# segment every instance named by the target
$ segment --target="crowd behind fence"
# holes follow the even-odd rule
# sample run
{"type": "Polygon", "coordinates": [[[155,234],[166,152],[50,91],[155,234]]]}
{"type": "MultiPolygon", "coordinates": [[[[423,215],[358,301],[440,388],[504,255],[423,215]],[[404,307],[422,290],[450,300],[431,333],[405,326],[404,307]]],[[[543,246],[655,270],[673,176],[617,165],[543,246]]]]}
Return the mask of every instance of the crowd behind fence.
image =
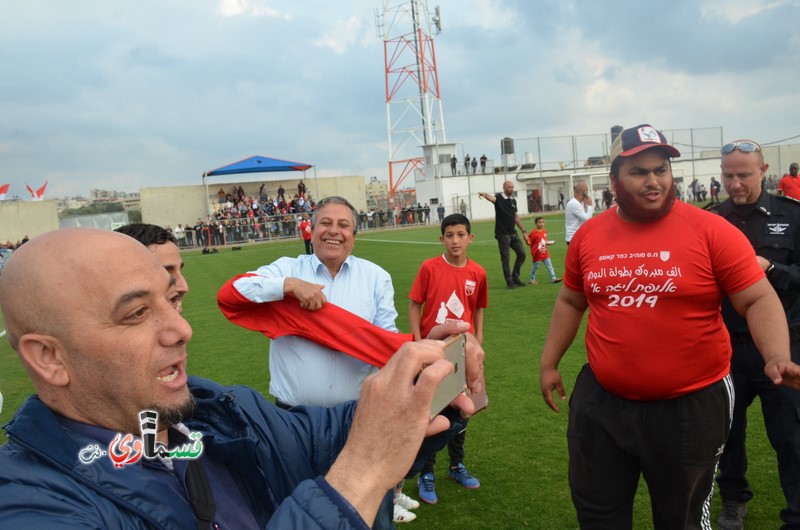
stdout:
{"type": "MultiPolygon", "coordinates": [[[[199,220],[192,226],[179,225],[175,228],[170,228],[180,248],[186,249],[236,245],[251,242],[259,242],[277,240],[300,239],[299,226],[303,219],[303,212],[283,215],[265,216],[249,216],[244,218],[199,220]]],[[[380,210],[360,211],[357,217],[358,231],[364,231],[406,226],[423,225],[431,223],[431,208],[427,206],[405,207],[399,210],[380,210]]]]}

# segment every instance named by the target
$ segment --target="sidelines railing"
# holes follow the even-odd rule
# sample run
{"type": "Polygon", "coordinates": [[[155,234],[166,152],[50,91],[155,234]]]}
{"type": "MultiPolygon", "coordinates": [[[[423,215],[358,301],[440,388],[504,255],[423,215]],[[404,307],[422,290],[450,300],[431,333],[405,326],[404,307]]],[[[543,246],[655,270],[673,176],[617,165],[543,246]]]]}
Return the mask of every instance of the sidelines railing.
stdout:
{"type": "MultiPolygon", "coordinates": [[[[243,218],[215,221],[212,224],[186,228],[183,237],[176,237],[178,246],[183,249],[236,245],[251,242],[259,242],[275,240],[300,239],[299,226],[303,215],[290,214],[281,216],[243,218]]],[[[382,211],[362,214],[357,215],[358,231],[363,231],[429,224],[437,221],[422,209],[412,209],[393,212],[382,211]]]]}

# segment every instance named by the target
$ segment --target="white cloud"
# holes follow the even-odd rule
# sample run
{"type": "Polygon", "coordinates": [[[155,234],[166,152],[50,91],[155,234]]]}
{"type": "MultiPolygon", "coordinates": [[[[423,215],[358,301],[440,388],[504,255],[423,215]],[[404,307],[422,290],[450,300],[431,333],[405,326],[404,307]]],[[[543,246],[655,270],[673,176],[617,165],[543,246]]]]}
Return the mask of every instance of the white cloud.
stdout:
{"type": "Polygon", "coordinates": [[[268,6],[262,7],[253,7],[252,12],[253,16],[265,16],[275,18],[280,18],[286,20],[290,20],[293,18],[291,14],[282,12],[268,6]]]}
{"type": "Polygon", "coordinates": [[[324,32],[321,37],[311,42],[316,46],[329,48],[338,54],[343,54],[349,45],[360,41],[362,36],[362,21],[358,16],[353,16],[348,19],[341,21],[337,21],[335,27],[324,32]]]}
{"type": "Polygon", "coordinates": [[[246,11],[248,2],[245,0],[220,0],[220,13],[225,17],[230,17],[237,16],[242,14],[246,11]]]}
{"type": "Polygon", "coordinates": [[[755,0],[713,0],[701,8],[701,16],[704,18],[720,18],[735,24],[743,20],[767,11],[785,6],[798,6],[797,0],[777,0],[764,2],[755,0]]]}
{"type": "Polygon", "coordinates": [[[220,6],[219,10],[223,17],[233,17],[241,15],[248,15],[254,17],[259,17],[264,16],[274,18],[280,18],[286,20],[292,20],[292,15],[286,12],[282,12],[268,5],[260,5],[249,0],[220,0],[220,6]]]}
{"type": "MultiPolygon", "coordinates": [[[[477,25],[483,30],[504,30],[512,27],[516,21],[520,20],[517,12],[508,6],[494,0],[473,0],[472,5],[468,5],[464,10],[460,12],[460,16],[453,16],[454,20],[460,20],[461,23],[467,25],[477,25]]],[[[457,14],[448,12],[454,9],[451,7],[449,11],[442,14],[444,28],[446,28],[447,17],[457,14]]]]}

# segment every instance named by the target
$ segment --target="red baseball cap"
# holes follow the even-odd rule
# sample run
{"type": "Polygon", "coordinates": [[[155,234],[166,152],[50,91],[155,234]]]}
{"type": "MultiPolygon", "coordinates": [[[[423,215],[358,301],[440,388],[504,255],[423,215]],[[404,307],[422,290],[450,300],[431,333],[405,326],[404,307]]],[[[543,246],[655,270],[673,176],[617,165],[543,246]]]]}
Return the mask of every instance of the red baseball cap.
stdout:
{"type": "Polygon", "coordinates": [[[671,157],[680,157],[680,152],[674,147],[669,145],[664,135],[649,124],[643,124],[635,127],[623,130],[614,141],[611,148],[610,157],[612,163],[618,156],[629,157],[648,149],[657,147],[662,149],[671,157]]]}

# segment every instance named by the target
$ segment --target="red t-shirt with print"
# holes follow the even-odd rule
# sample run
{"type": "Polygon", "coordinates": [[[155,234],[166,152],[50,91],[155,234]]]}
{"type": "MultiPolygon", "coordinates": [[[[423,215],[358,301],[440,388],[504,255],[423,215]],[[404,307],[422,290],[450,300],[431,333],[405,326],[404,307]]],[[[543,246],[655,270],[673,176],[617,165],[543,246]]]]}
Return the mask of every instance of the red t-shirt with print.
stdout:
{"type": "Polygon", "coordinates": [[[586,345],[589,363],[599,382],[608,391],[628,399],[647,400],[669,399],[701,389],[721,379],[729,373],[731,352],[730,340],[720,314],[720,303],[726,293],[734,294],[752,285],[764,276],[751,246],[742,233],[722,217],[676,201],[670,212],[660,220],[650,223],[630,223],[620,218],[615,207],[587,221],[568,246],[564,279],[567,288],[584,292],[589,305],[586,345]]]}
{"type": "Polygon", "coordinates": [[[470,259],[464,267],[455,267],[447,262],[444,255],[424,261],[416,277],[409,296],[411,300],[423,306],[420,328],[421,337],[426,337],[432,328],[439,324],[451,321],[461,321],[470,323],[470,332],[474,332],[473,315],[476,308],[486,308],[488,304],[488,292],[485,269],[470,259]]]}
{"type": "Polygon", "coordinates": [[[530,245],[532,261],[542,261],[550,257],[548,248],[547,247],[547,235],[546,230],[542,229],[543,230],[532,230],[528,236],[528,241],[530,245]]]}

